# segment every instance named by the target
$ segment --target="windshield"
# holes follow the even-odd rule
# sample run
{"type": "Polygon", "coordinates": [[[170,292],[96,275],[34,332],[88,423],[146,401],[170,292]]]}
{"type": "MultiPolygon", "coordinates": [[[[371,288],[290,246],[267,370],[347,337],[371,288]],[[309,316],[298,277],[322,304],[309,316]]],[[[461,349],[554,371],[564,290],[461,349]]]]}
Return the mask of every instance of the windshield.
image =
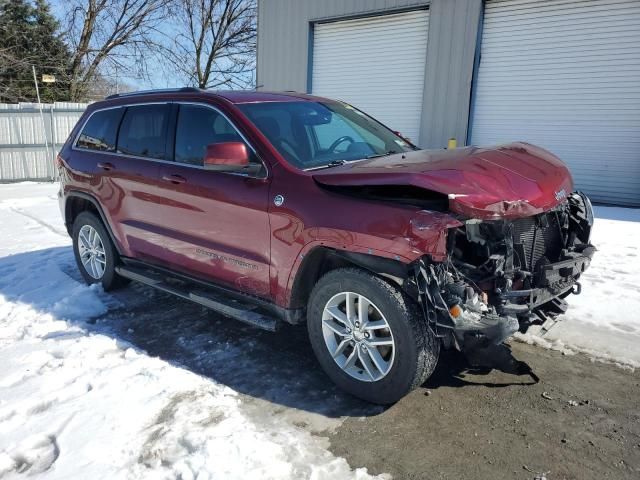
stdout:
{"type": "Polygon", "coordinates": [[[317,168],[370,157],[410,151],[417,148],[369,116],[349,105],[337,102],[292,101],[294,102],[272,102],[243,104],[238,106],[288,162],[301,169],[317,168]]]}

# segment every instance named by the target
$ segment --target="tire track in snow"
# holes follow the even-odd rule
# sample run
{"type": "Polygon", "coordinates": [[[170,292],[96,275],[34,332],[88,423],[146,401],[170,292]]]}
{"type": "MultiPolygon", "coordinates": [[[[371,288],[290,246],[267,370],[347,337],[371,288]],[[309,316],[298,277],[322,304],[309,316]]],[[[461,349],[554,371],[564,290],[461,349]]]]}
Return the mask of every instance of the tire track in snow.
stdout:
{"type": "Polygon", "coordinates": [[[47,223],[41,219],[16,207],[9,207],[9,210],[19,215],[21,215],[37,223],[53,233],[62,236],[66,238],[68,237],[68,232],[62,232],[53,226],[47,223]]]}

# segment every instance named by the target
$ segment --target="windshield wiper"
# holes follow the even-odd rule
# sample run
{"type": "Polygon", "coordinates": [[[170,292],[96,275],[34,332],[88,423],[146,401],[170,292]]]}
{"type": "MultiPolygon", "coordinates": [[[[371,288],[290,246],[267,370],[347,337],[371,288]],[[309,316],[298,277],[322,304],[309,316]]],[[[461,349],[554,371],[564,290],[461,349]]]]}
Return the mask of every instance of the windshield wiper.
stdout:
{"type": "Polygon", "coordinates": [[[389,150],[385,152],[380,154],[376,154],[370,155],[365,158],[369,159],[376,158],[380,157],[387,156],[398,153],[396,150],[389,150]]]}
{"type": "Polygon", "coordinates": [[[334,160],[330,162],[327,164],[317,166],[304,169],[307,171],[316,170],[333,167],[340,166],[346,163],[346,161],[341,159],[339,160],[334,160]]]}
{"type": "Polygon", "coordinates": [[[329,167],[338,166],[345,164],[345,160],[341,159],[337,160],[334,160],[330,162],[325,166],[329,167]]]}

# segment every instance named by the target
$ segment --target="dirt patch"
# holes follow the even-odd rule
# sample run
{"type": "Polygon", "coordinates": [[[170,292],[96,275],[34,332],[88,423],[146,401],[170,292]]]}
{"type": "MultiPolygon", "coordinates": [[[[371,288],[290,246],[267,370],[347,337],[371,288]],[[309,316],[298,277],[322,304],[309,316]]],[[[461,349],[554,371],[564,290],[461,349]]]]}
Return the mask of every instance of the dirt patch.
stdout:
{"type": "Polygon", "coordinates": [[[544,473],[547,479],[640,479],[640,374],[593,361],[582,355],[569,356],[516,342],[513,346],[515,357],[528,363],[541,380],[533,385],[529,376],[516,376],[494,371],[486,374],[467,371],[460,355],[448,354],[443,357],[434,375],[426,385],[377,416],[347,419],[331,438],[332,452],[346,458],[352,466],[364,466],[374,473],[389,472],[397,479],[531,479],[544,473]]]}

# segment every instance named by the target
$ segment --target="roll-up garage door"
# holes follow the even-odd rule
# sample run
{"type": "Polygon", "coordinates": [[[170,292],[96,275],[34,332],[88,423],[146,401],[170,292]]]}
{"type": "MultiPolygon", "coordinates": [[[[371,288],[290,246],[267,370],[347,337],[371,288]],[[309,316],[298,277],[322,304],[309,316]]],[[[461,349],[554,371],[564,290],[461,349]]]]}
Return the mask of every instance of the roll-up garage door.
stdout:
{"type": "Polygon", "coordinates": [[[313,49],[312,92],[317,95],[343,100],[362,110],[417,142],[419,135],[425,74],[426,52],[429,14],[427,9],[410,12],[315,24],[313,38],[313,49]]]}
{"type": "Polygon", "coordinates": [[[583,189],[596,201],[633,206],[640,206],[640,0],[496,0],[486,2],[481,47],[481,56],[472,111],[471,143],[481,145],[500,143],[513,140],[523,140],[545,147],[558,155],[569,165],[578,188],[583,189]]]}

